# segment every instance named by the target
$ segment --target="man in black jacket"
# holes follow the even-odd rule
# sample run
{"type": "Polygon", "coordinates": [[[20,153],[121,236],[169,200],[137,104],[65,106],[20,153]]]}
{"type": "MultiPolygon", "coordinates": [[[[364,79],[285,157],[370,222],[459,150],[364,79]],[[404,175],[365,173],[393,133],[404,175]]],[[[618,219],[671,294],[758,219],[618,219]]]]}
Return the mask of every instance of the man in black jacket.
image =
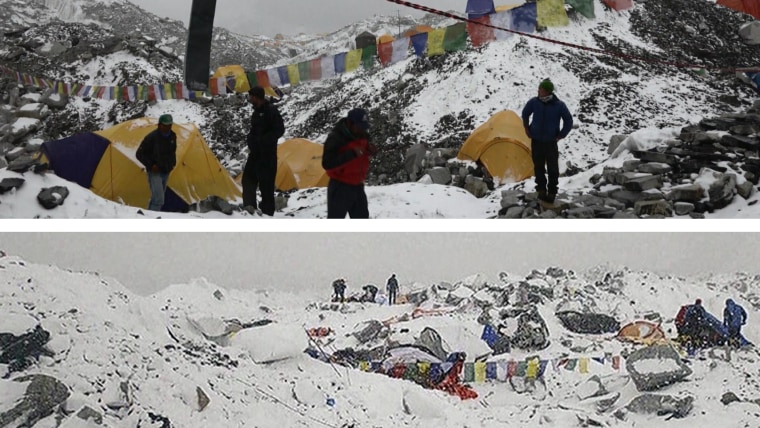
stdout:
{"type": "Polygon", "coordinates": [[[251,120],[251,129],[247,138],[247,144],[250,151],[248,159],[244,169],[242,180],[244,208],[251,213],[257,210],[256,188],[261,190],[261,212],[270,216],[274,216],[275,206],[274,199],[275,181],[277,166],[277,145],[279,138],[283,135],[285,130],[283,120],[277,108],[266,99],[264,89],[258,85],[249,90],[249,102],[255,107],[251,120]]]}
{"type": "Polygon", "coordinates": [[[136,154],[137,159],[145,166],[148,177],[148,181],[151,193],[148,209],[155,211],[163,210],[164,198],[169,176],[176,164],[176,135],[172,130],[173,119],[171,115],[165,114],[160,116],[157,129],[153,131],[144,138],[139,147],[136,154]]]}

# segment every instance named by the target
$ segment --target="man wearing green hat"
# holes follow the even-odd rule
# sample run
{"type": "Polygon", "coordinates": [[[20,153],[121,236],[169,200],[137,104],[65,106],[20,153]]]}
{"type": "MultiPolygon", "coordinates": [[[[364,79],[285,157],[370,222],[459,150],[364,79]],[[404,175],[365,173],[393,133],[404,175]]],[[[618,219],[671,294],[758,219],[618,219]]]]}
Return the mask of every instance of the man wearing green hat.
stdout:
{"type": "Polygon", "coordinates": [[[160,116],[157,128],[146,136],[141,143],[136,154],[137,159],[144,165],[147,173],[151,196],[148,207],[151,211],[161,211],[164,204],[164,197],[169,176],[176,164],[176,135],[172,130],[173,119],[171,115],[165,114],[160,116]]]}
{"type": "Polygon", "coordinates": [[[536,187],[539,199],[552,204],[558,191],[559,163],[558,141],[566,137],[572,129],[573,118],[564,102],[558,99],[554,92],[554,85],[549,79],[545,79],[539,83],[538,96],[530,99],[522,111],[522,119],[526,134],[531,140],[531,149],[534,168],[536,187]],[[560,129],[560,120],[563,124],[560,129]],[[548,171],[548,184],[546,175],[548,171]]]}

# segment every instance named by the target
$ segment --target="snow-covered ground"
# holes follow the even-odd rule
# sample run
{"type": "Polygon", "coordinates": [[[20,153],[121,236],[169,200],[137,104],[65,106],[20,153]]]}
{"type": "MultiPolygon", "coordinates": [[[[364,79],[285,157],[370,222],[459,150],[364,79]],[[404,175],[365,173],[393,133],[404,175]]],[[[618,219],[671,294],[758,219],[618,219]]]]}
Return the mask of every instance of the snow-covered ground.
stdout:
{"type": "MultiPolygon", "coordinates": [[[[760,284],[755,276],[741,273],[685,278],[599,266],[586,272],[532,273],[528,278],[506,273],[498,283],[489,283],[484,276],[462,271],[462,279],[452,278],[449,284],[402,280],[401,294],[427,288],[432,298],[420,305],[402,304],[391,306],[369,303],[330,304],[326,293],[228,289],[201,279],[169,286],[151,296],[140,296],[115,280],[92,272],[74,272],[61,267],[37,265],[11,255],[0,257],[0,332],[19,335],[39,325],[52,334],[48,346],[56,355],[42,357],[22,373],[14,372],[0,382],[0,414],[16,406],[25,389],[14,380],[25,374],[46,374],[63,383],[71,394],[62,407],[67,414],[47,417],[34,427],[54,427],[58,416],[65,427],[152,427],[150,414],[166,417],[173,427],[296,427],[301,426],[362,427],[408,426],[412,427],[581,426],[756,427],[760,393],[757,377],[760,355],[755,347],[727,353],[723,348],[703,351],[688,360],[693,373],[684,381],[654,392],[677,397],[694,397],[693,408],[683,419],[623,412],[623,417],[613,415],[639,394],[627,376],[624,356],[644,346],[620,342],[611,334],[587,335],[568,332],[554,314],[561,308],[586,308],[612,316],[622,324],[638,319],[658,317],[667,336],[674,337],[673,318],[681,305],[701,296],[708,311],[720,315],[725,298],[732,297],[747,309],[750,319],[744,331],[748,339],[759,344],[760,284]],[[354,335],[370,320],[389,320],[387,343],[411,344],[426,326],[439,332],[446,352],[466,351],[468,362],[490,350],[480,338],[482,327],[478,322],[483,301],[495,304],[493,290],[507,290],[523,281],[554,290],[552,299],[543,299],[536,305],[550,332],[550,346],[534,352],[518,350],[491,359],[520,361],[531,355],[548,362],[542,381],[520,393],[507,381],[470,382],[479,398],[465,401],[441,391],[425,389],[410,381],[324,363],[302,352],[310,344],[304,329],[324,327],[334,331],[319,341],[324,352],[363,347],[354,335]],[[609,410],[597,411],[593,402],[579,398],[590,388],[591,375],[598,375],[609,392],[621,394],[609,410]],[[102,416],[102,426],[75,416],[85,405],[102,416]],[[271,324],[253,326],[231,333],[228,326],[267,321],[271,324]],[[731,391],[744,401],[722,405],[721,397],[731,391]],[[578,359],[574,370],[556,363],[563,358],[578,359]],[[211,400],[203,409],[198,401],[199,389],[211,400]],[[446,311],[439,315],[419,316],[421,309],[446,311]],[[610,357],[622,356],[620,368],[613,368],[610,357]],[[603,362],[590,359],[606,357],[603,362]]],[[[639,369],[662,370],[647,361],[639,369]]],[[[5,373],[8,366],[0,364],[0,373],[5,373]]]]}

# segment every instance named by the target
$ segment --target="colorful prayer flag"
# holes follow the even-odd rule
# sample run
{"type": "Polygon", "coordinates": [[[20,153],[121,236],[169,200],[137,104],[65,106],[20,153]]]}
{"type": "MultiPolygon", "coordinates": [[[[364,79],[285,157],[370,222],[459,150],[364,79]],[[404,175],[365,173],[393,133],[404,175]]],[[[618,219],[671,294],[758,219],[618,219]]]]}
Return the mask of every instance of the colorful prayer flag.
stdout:
{"type": "Polygon", "coordinates": [[[346,62],[345,66],[347,72],[351,72],[356,70],[359,66],[361,62],[362,49],[355,49],[348,52],[346,56],[346,62]]]}
{"type": "Polygon", "coordinates": [[[424,56],[428,41],[428,32],[420,33],[411,36],[410,39],[416,56],[420,57],[424,56]]]}
{"type": "Polygon", "coordinates": [[[334,57],[330,56],[323,56],[321,59],[321,71],[323,79],[331,78],[335,76],[335,68],[334,57]]]}
{"type": "Polygon", "coordinates": [[[407,58],[409,53],[409,38],[401,38],[395,40],[391,42],[393,46],[392,51],[391,64],[397,63],[407,58]]]}
{"type": "Polygon", "coordinates": [[[474,364],[471,362],[467,362],[465,363],[464,364],[464,377],[463,382],[467,382],[470,383],[474,381],[475,379],[475,375],[474,364]]]}
{"type": "Polygon", "coordinates": [[[287,66],[287,70],[289,81],[291,85],[291,86],[295,86],[301,83],[300,75],[298,67],[298,64],[290,64],[288,65],[287,66]]]}
{"type": "Polygon", "coordinates": [[[466,49],[466,26],[464,22],[461,22],[456,24],[446,27],[444,37],[443,49],[447,52],[457,51],[466,49]]]}
{"type": "Polygon", "coordinates": [[[309,80],[319,80],[322,78],[321,73],[321,60],[318,58],[309,61],[309,80]]]}
{"type": "Polygon", "coordinates": [[[365,69],[369,69],[375,67],[375,59],[377,56],[377,46],[374,44],[366,46],[362,49],[362,64],[365,69]]]}
{"type": "Polygon", "coordinates": [[[390,64],[392,58],[393,50],[393,45],[391,41],[387,42],[377,44],[378,57],[381,64],[384,67],[390,64]]]}
{"type": "Polygon", "coordinates": [[[445,28],[441,28],[425,33],[428,35],[427,42],[427,55],[430,57],[444,54],[444,39],[446,30],[445,28]]]}
{"type": "Polygon", "coordinates": [[[310,71],[309,62],[307,61],[302,61],[297,64],[299,73],[300,79],[302,82],[306,82],[310,80],[310,71]]]}
{"type": "Polygon", "coordinates": [[[486,378],[486,363],[484,362],[475,362],[474,365],[475,378],[475,382],[480,383],[481,383],[485,382],[486,378]]]}
{"type": "Polygon", "coordinates": [[[485,26],[480,24],[491,24],[490,18],[489,14],[478,18],[471,18],[478,23],[467,22],[467,31],[470,37],[473,46],[478,47],[487,43],[495,39],[494,34],[494,30],[490,27],[485,26]]]}
{"type": "Polygon", "coordinates": [[[587,18],[591,19],[595,19],[594,2],[593,0],[565,0],[565,3],[569,5],[579,14],[587,18]]]}
{"type": "Polygon", "coordinates": [[[537,10],[537,25],[544,27],[549,27],[566,26],[570,23],[564,6],[565,2],[564,0],[538,0],[536,4],[537,10]]]}
{"type": "Polygon", "coordinates": [[[579,360],[579,372],[583,374],[589,373],[589,358],[585,357],[581,357],[579,360]]]}

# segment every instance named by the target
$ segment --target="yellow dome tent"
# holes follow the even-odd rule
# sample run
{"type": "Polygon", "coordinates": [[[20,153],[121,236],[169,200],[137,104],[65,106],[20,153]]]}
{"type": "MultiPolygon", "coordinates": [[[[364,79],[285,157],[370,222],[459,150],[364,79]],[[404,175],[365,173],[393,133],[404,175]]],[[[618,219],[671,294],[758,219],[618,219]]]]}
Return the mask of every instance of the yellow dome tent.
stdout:
{"type": "Polygon", "coordinates": [[[233,89],[228,83],[228,88],[238,93],[246,92],[250,90],[250,84],[246,73],[241,65],[229,65],[218,67],[212,77],[212,78],[227,77],[234,77],[235,81],[235,85],[233,89]]]}
{"type": "MultiPolygon", "coordinates": [[[[52,170],[61,177],[79,184],[104,198],[136,207],[147,208],[150,197],[150,192],[144,167],[136,158],[136,151],[145,136],[157,127],[157,118],[142,118],[125,122],[105,130],[76,135],[62,140],[44,143],[42,149],[44,155],[52,170]]],[[[240,190],[209,148],[196,126],[191,123],[186,124],[174,123],[172,130],[177,134],[176,166],[169,176],[164,209],[170,211],[185,211],[189,205],[205,199],[210,196],[217,196],[227,201],[232,201],[242,196],[240,190]]]]}
{"type": "Polygon", "coordinates": [[[385,34],[378,37],[377,42],[378,44],[383,43],[391,42],[395,40],[395,39],[392,35],[388,34],[385,34]]]}
{"type": "Polygon", "coordinates": [[[288,140],[278,146],[278,170],[275,184],[277,188],[284,191],[296,188],[301,189],[315,187],[327,187],[329,178],[321,165],[324,145],[304,139],[297,138],[288,140]]]}
{"type": "Polygon", "coordinates": [[[421,33],[425,33],[429,32],[434,31],[434,28],[426,25],[417,25],[415,26],[410,28],[405,31],[402,35],[402,37],[410,37],[417,34],[421,33]]]}
{"type": "Polygon", "coordinates": [[[490,175],[501,182],[516,182],[524,180],[534,175],[530,141],[524,130],[522,120],[514,111],[506,110],[494,114],[487,122],[475,129],[462,146],[457,156],[460,160],[480,161],[485,167],[490,175]]]}
{"type": "MultiPolygon", "coordinates": [[[[323,150],[323,145],[305,139],[295,138],[286,141],[278,145],[277,151],[278,161],[275,183],[275,188],[280,191],[288,191],[296,189],[303,189],[317,187],[326,187],[330,179],[321,165],[323,150]]],[[[242,183],[242,173],[235,178],[236,183],[242,183]]]]}

